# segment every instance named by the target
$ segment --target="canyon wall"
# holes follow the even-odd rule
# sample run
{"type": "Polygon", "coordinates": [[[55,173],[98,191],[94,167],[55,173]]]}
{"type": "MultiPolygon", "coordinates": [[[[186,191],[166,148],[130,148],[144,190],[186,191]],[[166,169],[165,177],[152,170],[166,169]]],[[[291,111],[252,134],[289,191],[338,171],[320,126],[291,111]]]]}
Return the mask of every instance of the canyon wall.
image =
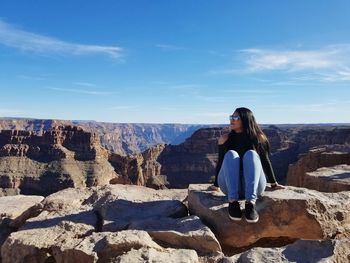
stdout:
{"type": "Polygon", "coordinates": [[[98,135],[83,131],[83,129],[75,126],[56,126],[52,130],[44,132],[42,135],[36,135],[31,131],[5,130],[0,131],[0,188],[5,189],[20,189],[21,193],[26,194],[34,194],[47,195],[67,187],[83,187],[104,184],[108,183],[117,176],[113,168],[108,161],[108,151],[100,145],[98,135]]]}

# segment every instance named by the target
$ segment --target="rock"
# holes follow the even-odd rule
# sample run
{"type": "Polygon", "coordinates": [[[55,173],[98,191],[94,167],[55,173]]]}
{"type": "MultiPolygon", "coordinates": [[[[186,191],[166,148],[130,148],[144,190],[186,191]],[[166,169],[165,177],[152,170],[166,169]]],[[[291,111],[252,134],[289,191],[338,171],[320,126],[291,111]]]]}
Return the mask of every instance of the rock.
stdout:
{"type": "Polygon", "coordinates": [[[171,263],[176,263],[180,262],[187,263],[198,263],[199,261],[197,253],[193,250],[181,249],[165,249],[162,251],[158,251],[152,248],[148,249],[143,248],[138,250],[132,250],[125,254],[117,258],[112,262],[121,263],[130,263],[128,262],[139,263],[147,262],[160,263],[164,262],[171,263]]]}
{"type": "MultiPolygon", "coordinates": [[[[140,186],[124,185],[110,185],[83,189],[70,188],[60,191],[49,196],[42,202],[43,210],[38,216],[28,219],[20,229],[9,236],[2,247],[1,252],[3,262],[45,262],[51,260],[64,260],[56,262],[74,262],[74,259],[81,258],[82,262],[95,262],[96,256],[104,258],[104,253],[114,256],[116,250],[120,251],[120,247],[139,249],[147,245],[114,245],[117,233],[106,233],[105,229],[111,226],[121,225],[126,228],[134,222],[141,220],[152,220],[159,223],[173,217],[177,218],[189,215],[187,209],[178,199],[184,198],[182,190],[156,190],[140,186]],[[101,244],[106,244],[100,249],[101,244]]],[[[129,239],[118,236],[120,240],[127,240],[128,244],[137,244],[133,241],[137,235],[139,240],[146,240],[145,234],[151,239],[145,231],[144,235],[137,230],[124,233],[138,233],[129,239]]],[[[151,247],[161,249],[161,247],[153,242],[151,247]]],[[[117,226],[115,229],[122,230],[117,226]]]]}
{"type": "Polygon", "coordinates": [[[278,238],[283,237],[289,242],[296,239],[323,239],[330,238],[339,233],[347,233],[350,229],[350,192],[330,193],[323,193],[303,188],[288,187],[285,189],[265,192],[262,197],[257,201],[257,207],[260,217],[258,223],[254,224],[247,223],[243,220],[238,222],[229,220],[227,209],[228,204],[226,197],[222,194],[217,194],[207,190],[210,185],[190,185],[189,190],[188,202],[190,214],[196,215],[209,226],[217,237],[221,245],[226,248],[237,248],[250,246],[262,239],[266,241],[278,238]]]}
{"type": "Polygon", "coordinates": [[[166,146],[165,144],[159,144],[148,149],[143,152],[132,157],[125,157],[114,153],[110,154],[109,159],[115,170],[120,176],[119,180],[115,181],[118,183],[126,183],[145,186],[150,187],[156,189],[165,189],[168,184],[166,177],[161,175],[161,165],[158,161],[158,158],[166,146]]]}
{"type": "Polygon", "coordinates": [[[102,145],[109,150],[117,154],[124,156],[130,154],[134,155],[140,153],[157,144],[177,144],[181,143],[187,138],[196,130],[202,127],[207,127],[212,125],[171,124],[120,123],[111,123],[91,121],[48,120],[34,119],[23,119],[17,118],[13,119],[7,118],[0,118],[0,130],[26,130],[38,135],[42,135],[44,132],[48,131],[57,126],[70,126],[77,125],[84,128],[87,131],[98,134],[102,145]]]}
{"type": "Polygon", "coordinates": [[[45,198],[40,196],[24,196],[19,195],[13,196],[0,197],[0,247],[13,230],[17,230],[29,217],[37,216],[40,212],[42,208],[41,201],[45,198]]]}
{"type": "Polygon", "coordinates": [[[259,247],[251,249],[247,251],[233,256],[229,258],[225,258],[220,262],[227,263],[255,263],[268,262],[275,263],[298,262],[328,262],[326,263],[346,262],[350,261],[350,239],[343,239],[341,240],[299,240],[292,244],[279,248],[263,248],[259,247]]]}
{"type": "MultiPolygon", "coordinates": [[[[113,156],[109,159],[115,168],[116,173],[122,176],[115,182],[127,182],[139,185],[144,185],[158,189],[166,187],[173,188],[187,188],[189,184],[202,183],[206,183],[214,180],[217,160],[217,139],[224,133],[228,132],[227,128],[217,127],[213,128],[201,128],[196,131],[182,143],[178,145],[158,145],[150,148],[142,153],[127,158],[123,157],[113,156]]],[[[292,126],[270,126],[263,129],[271,143],[271,160],[278,182],[285,182],[289,164],[296,162],[298,159],[298,155],[306,152],[312,147],[327,144],[340,144],[350,143],[350,129],[347,127],[342,128],[328,127],[321,127],[290,125],[292,126]]]]}
{"type": "Polygon", "coordinates": [[[177,218],[187,216],[188,212],[186,206],[179,201],[175,200],[163,200],[138,202],[134,202],[127,200],[114,200],[116,201],[107,202],[99,207],[96,208],[97,210],[104,220],[103,219],[102,231],[119,231],[124,229],[128,229],[129,225],[136,221],[142,220],[149,219],[160,221],[164,218],[170,217],[173,218],[177,218]]]}
{"type": "Polygon", "coordinates": [[[305,187],[319,191],[326,192],[331,192],[350,191],[350,165],[336,165],[338,166],[320,168],[313,172],[307,172],[304,177],[304,183],[305,187]]]}
{"type": "Polygon", "coordinates": [[[0,188],[0,197],[6,196],[10,196],[19,195],[20,193],[20,189],[6,188],[0,188]]]}
{"type": "Polygon", "coordinates": [[[141,229],[147,231],[154,240],[161,242],[163,246],[190,249],[194,249],[200,254],[207,254],[221,252],[221,247],[215,236],[209,228],[203,224],[197,216],[192,216],[178,219],[167,218],[161,220],[144,220],[130,224],[128,229],[141,229]]]}
{"type": "Polygon", "coordinates": [[[45,198],[41,196],[28,196],[18,195],[16,196],[12,196],[0,197],[0,222],[1,224],[7,221],[9,226],[15,228],[19,227],[29,218],[38,215],[42,208],[41,201],[45,198]]]}
{"type": "Polygon", "coordinates": [[[320,168],[325,167],[330,167],[342,164],[346,164],[350,165],[350,145],[327,145],[325,146],[319,147],[311,149],[308,153],[301,155],[296,163],[290,165],[289,168],[287,178],[287,184],[293,186],[304,187],[317,190],[318,182],[314,188],[313,184],[313,180],[306,182],[307,172],[313,172],[320,168]]]}
{"type": "Polygon", "coordinates": [[[0,131],[0,187],[10,189],[21,189],[21,194],[33,194],[46,196],[52,193],[68,187],[82,187],[108,184],[113,178],[118,177],[108,160],[108,152],[102,147],[96,134],[85,132],[81,128],[73,126],[58,126],[49,131],[45,131],[42,135],[37,135],[30,131],[8,130],[4,130],[0,131]]]}
{"type": "Polygon", "coordinates": [[[152,248],[160,252],[163,248],[153,241],[146,231],[126,230],[124,231],[114,233],[110,232],[93,233],[92,235],[82,239],[73,239],[72,241],[63,243],[52,248],[52,253],[56,262],[76,263],[81,262],[81,263],[98,262],[109,262],[113,259],[133,249],[137,250],[138,249],[143,248],[147,249],[152,248]]]}

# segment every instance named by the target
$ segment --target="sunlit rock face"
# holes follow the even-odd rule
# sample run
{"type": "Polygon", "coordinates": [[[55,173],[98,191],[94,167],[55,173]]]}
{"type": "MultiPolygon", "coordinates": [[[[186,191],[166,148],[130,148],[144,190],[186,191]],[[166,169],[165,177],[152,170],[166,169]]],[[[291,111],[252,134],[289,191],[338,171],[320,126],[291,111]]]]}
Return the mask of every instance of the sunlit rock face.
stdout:
{"type": "MultiPolygon", "coordinates": [[[[28,217],[17,226],[18,230],[8,234],[1,248],[1,256],[2,262],[106,262],[153,262],[199,262],[199,257],[210,257],[214,255],[221,255],[221,247],[212,231],[196,216],[188,216],[188,210],[183,202],[187,195],[187,190],[156,190],[140,186],[128,185],[110,185],[106,186],[80,189],[73,188],[62,190],[47,197],[43,200],[27,200],[27,207],[34,206],[41,201],[40,206],[35,212],[27,213],[28,217]]],[[[18,204],[18,209],[14,209],[17,219],[24,211],[23,205],[18,204]]],[[[8,202],[13,198],[12,203],[16,202],[19,197],[1,197],[7,199],[2,202],[8,202]]],[[[4,211],[5,207],[1,205],[2,198],[0,198],[0,213],[4,211]]]]}
{"type": "Polygon", "coordinates": [[[350,145],[346,144],[335,144],[333,145],[328,145],[316,147],[312,149],[308,152],[299,156],[299,158],[297,162],[289,166],[287,178],[287,184],[290,185],[304,187],[326,192],[336,192],[350,190],[350,175],[349,171],[350,159],[350,145]]]}
{"type": "Polygon", "coordinates": [[[7,189],[20,189],[22,194],[31,194],[46,195],[68,187],[82,187],[106,184],[111,180],[117,176],[112,166],[108,161],[108,151],[102,147],[96,134],[83,131],[81,128],[74,126],[58,126],[50,130],[45,132],[41,135],[35,135],[32,131],[4,130],[0,132],[0,188],[7,189]]]}

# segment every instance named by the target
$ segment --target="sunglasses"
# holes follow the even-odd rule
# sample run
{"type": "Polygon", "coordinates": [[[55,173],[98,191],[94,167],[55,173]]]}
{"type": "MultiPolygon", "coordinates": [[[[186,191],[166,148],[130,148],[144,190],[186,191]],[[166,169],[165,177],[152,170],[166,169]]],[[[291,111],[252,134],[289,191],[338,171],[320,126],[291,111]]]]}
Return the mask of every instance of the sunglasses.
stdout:
{"type": "Polygon", "coordinates": [[[238,116],[230,115],[229,117],[230,121],[236,121],[240,120],[240,117],[238,116]]]}

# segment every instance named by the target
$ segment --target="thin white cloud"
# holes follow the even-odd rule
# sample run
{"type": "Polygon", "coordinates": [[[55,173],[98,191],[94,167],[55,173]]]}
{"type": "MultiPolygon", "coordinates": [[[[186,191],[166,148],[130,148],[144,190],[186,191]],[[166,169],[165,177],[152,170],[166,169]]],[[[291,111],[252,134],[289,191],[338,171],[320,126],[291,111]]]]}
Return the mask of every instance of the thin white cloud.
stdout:
{"type": "Polygon", "coordinates": [[[281,110],[286,110],[296,112],[314,112],[323,113],[336,112],[340,106],[345,106],[343,105],[348,104],[348,102],[346,103],[339,101],[331,101],[327,102],[319,103],[297,104],[285,104],[277,105],[279,104],[269,105],[265,105],[261,107],[266,108],[268,108],[272,110],[280,111],[281,110]]]}
{"type": "Polygon", "coordinates": [[[22,75],[18,75],[17,77],[22,79],[31,80],[39,80],[37,81],[45,80],[45,79],[44,77],[34,76],[22,75]]]}
{"type": "Polygon", "coordinates": [[[223,90],[222,92],[228,93],[239,94],[245,93],[252,94],[277,94],[275,93],[279,91],[274,90],[262,89],[232,89],[228,90],[223,90]]]}
{"type": "Polygon", "coordinates": [[[0,19],[0,43],[7,46],[19,49],[23,51],[27,51],[42,54],[71,55],[107,55],[115,59],[121,58],[123,51],[122,47],[113,46],[87,45],[68,42],[38,34],[22,30],[0,19]]]}
{"type": "Polygon", "coordinates": [[[16,114],[22,114],[23,112],[21,110],[8,108],[0,108],[0,115],[16,114]]]}
{"type": "Polygon", "coordinates": [[[239,63],[231,67],[218,70],[211,70],[208,74],[230,74],[234,75],[245,74],[262,74],[271,72],[275,72],[281,74],[286,74],[280,83],[275,83],[278,85],[297,85],[301,83],[320,82],[350,81],[350,51],[350,44],[338,44],[321,47],[317,49],[274,49],[252,48],[239,50],[236,54],[235,61],[239,63]]]}
{"type": "Polygon", "coordinates": [[[330,73],[325,73],[321,74],[323,80],[327,82],[344,81],[350,81],[350,68],[343,68],[345,69],[340,69],[334,72],[330,73]]]}
{"type": "Polygon", "coordinates": [[[194,97],[198,100],[209,102],[214,102],[212,103],[221,102],[225,102],[229,99],[227,97],[223,96],[208,96],[197,94],[195,94],[194,97]]]}
{"type": "Polygon", "coordinates": [[[172,85],[168,86],[169,89],[178,90],[196,90],[200,88],[201,86],[202,85],[194,84],[181,84],[177,85],[172,85]]]}
{"type": "Polygon", "coordinates": [[[74,82],[73,84],[80,86],[89,87],[96,87],[96,84],[91,83],[87,82],[74,82]]]}
{"type": "Polygon", "coordinates": [[[63,92],[70,92],[83,94],[90,95],[96,95],[101,96],[114,94],[114,92],[108,92],[95,90],[91,90],[75,89],[58,88],[54,87],[48,87],[44,88],[46,89],[63,92]]]}
{"type": "Polygon", "coordinates": [[[176,107],[159,107],[158,109],[162,111],[176,111],[179,109],[176,107]]]}
{"type": "Polygon", "coordinates": [[[198,116],[207,117],[211,118],[226,117],[228,118],[229,114],[226,112],[205,112],[201,113],[197,113],[193,115],[198,116]]]}
{"type": "Polygon", "coordinates": [[[129,110],[138,108],[135,106],[129,106],[117,105],[119,106],[114,106],[109,108],[109,109],[114,110],[129,110]]]}
{"type": "Polygon", "coordinates": [[[244,57],[244,62],[246,65],[248,70],[254,72],[258,71],[273,70],[285,70],[294,71],[314,69],[324,69],[333,66],[337,65],[337,61],[335,57],[341,50],[330,49],[320,50],[313,51],[315,50],[305,51],[283,50],[251,49],[240,50],[244,57]]]}
{"type": "Polygon", "coordinates": [[[158,49],[159,48],[164,51],[172,51],[185,50],[186,48],[174,45],[166,44],[157,44],[155,45],[158,49]]]}

